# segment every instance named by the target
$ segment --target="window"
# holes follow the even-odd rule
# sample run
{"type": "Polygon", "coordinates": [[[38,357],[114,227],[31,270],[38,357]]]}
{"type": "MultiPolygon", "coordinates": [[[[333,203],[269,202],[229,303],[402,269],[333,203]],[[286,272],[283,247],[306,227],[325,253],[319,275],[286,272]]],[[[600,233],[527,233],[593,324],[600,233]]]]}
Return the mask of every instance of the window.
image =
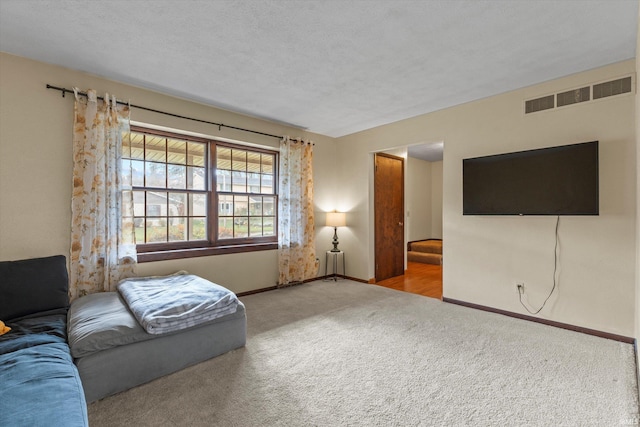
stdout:
{"type": "Polygon", "coordinates": [[[123,137],[123,162],[131,167],[131,185],[133,193],[135,234],[140,261],[145,261],[277,248],[276,217],[277,207],[276,176],[277,152],[132,126],[130,132],[123,137]]]}
{"type": "Polygon", "coordinates": [[[269,237],[275,237],[276,198],[274,188],[274,169],[275,153],[259,152],[228,146],[216,145],[216,189],[218,204],[218,225],[217,236],[218,240],[269,237]]]}

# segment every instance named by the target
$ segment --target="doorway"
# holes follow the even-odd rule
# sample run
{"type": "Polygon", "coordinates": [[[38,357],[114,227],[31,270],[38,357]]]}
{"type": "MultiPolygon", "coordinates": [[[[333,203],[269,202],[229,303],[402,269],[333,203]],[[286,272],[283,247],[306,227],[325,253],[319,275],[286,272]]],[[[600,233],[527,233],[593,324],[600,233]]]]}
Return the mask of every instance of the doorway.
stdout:
{"type": "Polygon", "coordinates": [[[405,273],[406,280],[403,285],[404,290],[436,298],[442,298],[442,245],[447,243],[443,240],[443,171],[444,141],[435,141],[416,144],[407,147],[407,153],[405,179],[405,206],[407,217],[405,224],[407,237],[407,269],[405,273]]]}
{"type": "Polygon", "coordinates": [[[404,236],[404,158],[384,153],[374,153],[374,218],[375,240],[375,281],[377,282],[404,274],[404,261],[405,257],[404,236]]]}

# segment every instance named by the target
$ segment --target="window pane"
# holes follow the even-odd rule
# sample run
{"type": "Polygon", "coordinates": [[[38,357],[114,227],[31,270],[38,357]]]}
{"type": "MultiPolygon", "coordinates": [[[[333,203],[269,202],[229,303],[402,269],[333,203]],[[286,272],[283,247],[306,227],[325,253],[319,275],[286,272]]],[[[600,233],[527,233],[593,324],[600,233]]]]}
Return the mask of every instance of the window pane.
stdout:
{"type": "Polygon", "coordinates": [[[186,164],[186,143],[187,142],[173,139],[167,139],[167,150],[168,154],[167,163],[179,164],[183,165],[186,164]]]}
{"type": "Polygon", "coordinates": [[[237,192],[246,192],[247,185],[246,187],[246,172],[232,171],[232,190],[230,191],[237,192]]]}
{"type": "Polygon", "coordinates": [[[219,218],[218,223],[218,239],[226,239],[233,238],[233,218],[227,218],[219,218]]]}
{"type": "Polygon", "coordinates": [[[196,166],[205,167],[205,144],[201,143],[189,142],[187,144],[187,164],[196,166]]]}
{"type": "Polygon", "coordinates": [[[216,146],[217,166],[218,169],[222,169],[231,170],[231,150],[232,149],[218,146],[217,148],[216,146]]]}
{"type": "Polygon", "coordinates": [[[260,193],[260,189],[261,189],[260,185],[261,179],[260,174],[256,173],[249,173],[247,179],[248,177],[248,183],[249,191],[247,192],[254,193],[260,193]]]}
{"type": "Polygon", "coordinates": [[[189,218],[189,240],[205,240],[207,235],[206,218],[189,218]]]}
{"type": "Polygon", "coordinates": [[[262,197],[250,197],[249,200],[249,215],[252,216],[261,216],[262,214],[262,197]]]}
{"type": "Polygon", "coordinates": [[[246,216],[248,213],[248,196],[234,196],[234,216],[246,216]]]}
{"type": "Polygon", "coordinates": [[[247,152],[243,150],[232,149],[232,170],[237,171],[247,171],[247,152]]]}
{"type": "Polygon", "coordinates": [[[145,186],[149,187],[153,187],[166,188],[166,164],[158,163],[146,162],[145,175],[145,186]]]}
{"type": "Polygon", "coordinates": [[[233,195],[218,195],[218,214],[224,216],[233,216],[233,195]]]}
{"type": "Polygon", "coordinates": [[[134,225],[135,239],[137,244],[141,244],[146,243],[145,238],[145,219],[143,218],[134,218],[134,225]]]}
{"type": "Polygon", "coordinates": [[[172,165],[167,165],[168,173],[168,188],[186,189],[186,166],[172,165]]]}
{"type": "Polygon", "coordinates": [[[147,243],[162,242],[167,242],[167,226],[165,218],[156,218],[154,219],[147,219],[146,227],[147,239],[147,243]]]}
{"type": "Polygon", "coordinates": [[[188,216],[206,216],[207,206],[207,198],[205,194],[189,194],[189,211],[188,216]]]}
{"type": "Polygon", "coordinates": [[[144,186],[144,162],[137,160],[132,160],[131,163],[132,182],[132,186],[136,186],[140,187],[144,186]]]}
{"type": "Polygon", "coordinates": [[[268,216],[274,216],[275,214],[275,197],[263,197],[263,215],[268,216]]]}
{"type": "Polygon", "coordinates": [[[187,216],[187,203],[187,193],[169,193],[168,208],[168,216],[172,217],[175,216],[187,216]]]}
{"type": "Polygon", "coordinates": [[[247,170],[248,172],[252,172],[259,173],[261,170],[261,154],[256,152],[248,152],[247,157],[247,170]]]}
{"type": "Polygon", "coordinates": [[[263,235],[266,236],[274,236],[275,234],[274,217],[264,217],[263,220],[263,235]]]}
{"type": "Polygon", "coordinates": [[[262,183],[261,192],[261,193],[266,194],[274,194],[273,181],[273,175],[269,175],[263,174],[261,178],[262,178],[261,185],[262,183]]]}
{"type": "Polygon", "coordinates": [[[131,133],[130,140],[129,142],[131,147],[130,158],[133,159],[144,160],[144,135],[139,133],[131,133]]]}
{"type": "Polygon", "coordinates": [[[250,227],[249,228],[249,233],[250,237],[255,237],[262,236],[262,231],[263,221],[262,217],[250,217],[249,220],[250,227]]]}
{"type": "Polygon", "coordinates": [[[217,169],[216,173],[217,191],[222,191],[227,192],[231,191],[231,172],[227,170],[217,169]]]}
{"type": "Polygon", "coordinates": [[[234,238],[243,238],[248,236],[248,218],[246,217],[234,217],[234,238]]]}
{"type": "Polygon", "coordinates": [[[166,138],[158,136],[146,135],[145,142],[145,160],[148,161],[162,162],[166,162],[166,138]]]}
{"type": "Polygon", "coordinates": [[[158,217],[167,215],[167,192],[154,192],[150,191],[147,192],[146,205],[146,217],[158,217]]]}
{"type": "Polygon", "coordinates": [[[187,189],[200,190],[206,190],[206,178],[205,168],[188,166],[187,169],[187,189]]]}
{"type": "Polygon", "coordinates": [[[262,157],[262,172],[266,174],[272,174],[275,172],[274,171],[273,167],[275,155],[265,154],[263,152],[262,157]]]}
{"type": "Polygon", "coordinates": [[[134,216],[139,217],[145,217],[145,191],[133,191],[134,209],[134,216]]]}
{"type": "Polygon", "coordinates": [[[187,241],[187,235],[186,218],[182,217],[178,218],[169,218],[169,241],[187,241]]]}

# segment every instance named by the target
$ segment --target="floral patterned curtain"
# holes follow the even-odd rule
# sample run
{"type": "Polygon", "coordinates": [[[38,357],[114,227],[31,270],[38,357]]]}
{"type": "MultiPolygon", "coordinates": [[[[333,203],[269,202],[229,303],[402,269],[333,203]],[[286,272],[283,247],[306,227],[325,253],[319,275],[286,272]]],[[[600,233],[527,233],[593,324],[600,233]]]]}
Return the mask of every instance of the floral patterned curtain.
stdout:
{"type": "Polygon", "coordinates": [[[88,90],[86,99],[79,96],[75,88],[76,97],[74,111],[73,152],[73,182],[70,269],[70,299],[93,293],[114,290],[119,280],[133,275],[137,260],[134,237],[132,192],[123,188],[123,177],[130,177],[130,171],[124,174],[122,160],[122,134],[129,131],[129,106],[118,105],[115,97],[104,96],[104,101],[98,101],[95,90],[88,90]]]}
{"type": "Polygon", "coordinates": [[[294,141],[285,136],[280,144],[279,177],[278,232],[279,254],[279,286],[284,286],[299,282],[316,277],[318,267],[315,250],[315,236],[312,165],[312,150],[313,144],[309,141],[294,141]]]}

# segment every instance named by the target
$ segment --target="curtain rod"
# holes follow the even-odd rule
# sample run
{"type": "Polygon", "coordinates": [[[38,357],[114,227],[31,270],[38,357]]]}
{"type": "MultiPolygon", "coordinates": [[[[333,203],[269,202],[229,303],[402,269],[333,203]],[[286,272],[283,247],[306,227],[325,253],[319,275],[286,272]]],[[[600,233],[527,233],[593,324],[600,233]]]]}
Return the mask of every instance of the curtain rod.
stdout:
{"type": "MultiPolygon", "coordinates": [[[[227,128],[275,138],[282,139],[285,137],[247,129],[223,124],[205,120],[179,115],[158,110],[146,107],[140,106],[117,100],[116,103],[123,105],[128,105],[135,108],[152,112],[169,116],[218,126],[219,130],[223,127],[227,128]]],[[[57,90],[62,92],[62,97],[64,97],[67,92],[73,95],[73,90],[58,87],[47,84],[45,88],[57,90]]],[[[79,95],[87,97],[87,94],[82,92],[78,92],[79,95]]],[[[105,100],[102,96],[97,98],[101,100],[105,100]]],[[[291,140],[296,140],[295,138],[291,138],[291,140]]]]}

